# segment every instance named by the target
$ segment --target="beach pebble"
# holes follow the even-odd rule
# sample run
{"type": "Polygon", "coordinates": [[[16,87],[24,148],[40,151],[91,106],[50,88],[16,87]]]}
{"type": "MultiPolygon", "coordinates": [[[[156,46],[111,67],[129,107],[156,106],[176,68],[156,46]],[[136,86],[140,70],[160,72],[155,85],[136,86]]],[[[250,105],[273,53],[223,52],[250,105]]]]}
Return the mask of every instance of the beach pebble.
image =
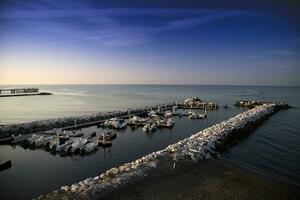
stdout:
{"type": "Polygon", "coordinates": [[[118,172],[118,169],[116,168],[112,168],[106,172],[106,176],[111,177],[111,178],[116,176],[118,172]]]}

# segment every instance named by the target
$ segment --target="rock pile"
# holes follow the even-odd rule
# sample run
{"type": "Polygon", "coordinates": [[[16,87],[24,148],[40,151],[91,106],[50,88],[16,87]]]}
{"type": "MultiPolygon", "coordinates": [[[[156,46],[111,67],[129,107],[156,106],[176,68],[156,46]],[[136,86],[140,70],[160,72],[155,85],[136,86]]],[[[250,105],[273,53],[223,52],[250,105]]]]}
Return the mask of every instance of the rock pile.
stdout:
{"type": "MultiPolygon", "coordinates": [[[[251,109],[257,106],[260,106],[264,104],[270,104],[270,102],[255,101],[243,100],[238,100],[240,101],[236,101],[236,103],[234,105],[238,107],[243,107],[251,109]]],[[[282,102],[279,102],[275,103],[277,107],[283,108],[287,108],[291,107],[289,105],[282,102]]]]}

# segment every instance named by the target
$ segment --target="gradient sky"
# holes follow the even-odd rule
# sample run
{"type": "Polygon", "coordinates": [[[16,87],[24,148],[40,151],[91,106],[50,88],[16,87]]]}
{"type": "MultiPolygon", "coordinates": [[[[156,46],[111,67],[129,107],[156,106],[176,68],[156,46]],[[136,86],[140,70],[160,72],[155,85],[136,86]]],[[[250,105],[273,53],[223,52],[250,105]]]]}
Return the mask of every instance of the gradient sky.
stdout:
{"type": "Polygon", "coordinates": [[[115,83],[136,84],[141,83],[148,84],[186,84],[281,85],[300,85],[300,15],[298,11],[300,6],[292,1],[270,1],[262,0],[236,1],[232,0],[186,1],[145,1],[82,1],[66,0],[62,1],[50,0],[2,0],[0,4],[0,84],[78,84],[101,83],[108,84],[115,83]]]}

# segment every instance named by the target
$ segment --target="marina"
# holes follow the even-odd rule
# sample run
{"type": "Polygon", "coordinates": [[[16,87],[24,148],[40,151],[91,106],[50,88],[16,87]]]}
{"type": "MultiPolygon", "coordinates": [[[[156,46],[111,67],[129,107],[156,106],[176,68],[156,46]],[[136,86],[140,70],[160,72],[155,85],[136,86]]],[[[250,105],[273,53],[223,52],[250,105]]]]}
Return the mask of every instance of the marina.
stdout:
{"type": "MultiPolygon", "coordinates": [[[[33,129],[33,125],[29,127],[25,125],[20,125],[18,128],[9,126],[1,128],[2,143],[6,144],[19,145],[25,148],[29,148],[34,149],[39,148],[54,154],[59,154],[63,156],[79,154],[85,154],[94,152],[98,149],[97,146],[106,147],[112,145],[112,139],[115,139],[117,135],[115,132],[128,126],[135,128],[142,126],[142,130],[146,133],[152,133],[161,128],[173,128],[175,121],[173,116],[186,117],[190,119],[204,119],[207,115],[207,110],[212,110],[211,105],[214,105],[213,110],[219,109],[216,103],[212,103],[201,101],[197,96],[184,101],[184,103],[178,104],[179,103],[154,106],[148,106],[144,108],[132,109],[125,111],[118,111],[106,113],[101,116],[98,115],[88,118],[91,119],[102,117],[103,120],[80,123],[81,118],[74,118],[74,125],[63,127],[56,127],[49,130],[30,133],[21,133],[17,134],[16,130],[20,129],[25,130],[24,126],[30,130],[40,130],[41,128],[36,125],[33,129]],[[203,109],[205,109],[205,113],[198,113],[192,111],[195,104],[201,104],[203,109]],[[191,110],[186,114],[184,110],[178,110],[179,106],[177,105],[184,105],[191,110]],[[83,129],[90,126],[96,126],[91,132],[89,129],[83,129]],[[113,118],[104,119],[109,117],[113,118]]],[[[51,126],[52,121],[49,122],[48,127],[51,126]]],[[[45,125],[41,127],[45,129],[45,125]]]]}
{"type": "Polygon", "coordinates": [[[63,197],[69,199],[88,199],[98,197],[98,198],[115,189],[134,180],[147,176],[147,173],[157,167],[162,159],[171,159],[174,161],[173,168],[176,168],[176,162],[180,160],[187,160],[198,161],[204,159],[210,159],[216,156],[227,148],[233,143],[232,138],[238,137],[241,133],[246,132],[250,133],[252,129],[258,126],[267,118],[281,109],[286,109],[287,105],[282,103],[278,104],[272,104],[270,103],[257,106],[236,116],[217,124],[216,124],[172,145],[168,145],[165,149],[160,150],[144,156],[141,158],[117,167],[112,168],[103,173],[98,176],[88,178],[78,183],[75,183],[70,186],[62,186],[60,190],[55,191],[44,196],[39,196],[39,199],[54,199],[63,197]]]}

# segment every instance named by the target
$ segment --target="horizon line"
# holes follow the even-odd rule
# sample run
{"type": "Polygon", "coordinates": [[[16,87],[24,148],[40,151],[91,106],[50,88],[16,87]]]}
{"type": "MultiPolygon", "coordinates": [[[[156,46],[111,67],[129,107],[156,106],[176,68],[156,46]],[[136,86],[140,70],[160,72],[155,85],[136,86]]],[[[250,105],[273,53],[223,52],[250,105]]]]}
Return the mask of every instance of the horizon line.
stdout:
{"type": "Polygon", "coordinates": [[[181,83],[31,83],[11,84],[1,84],[0,82],[0,86],[6,86],[25,85],[147,85],[151,86],[151,85],[155,86],[155,85],[174,86],[259,86],[278,87],[300,87],[300,85],[279,85],[259,84],[211,84],[205,84],[181,83]]]}

